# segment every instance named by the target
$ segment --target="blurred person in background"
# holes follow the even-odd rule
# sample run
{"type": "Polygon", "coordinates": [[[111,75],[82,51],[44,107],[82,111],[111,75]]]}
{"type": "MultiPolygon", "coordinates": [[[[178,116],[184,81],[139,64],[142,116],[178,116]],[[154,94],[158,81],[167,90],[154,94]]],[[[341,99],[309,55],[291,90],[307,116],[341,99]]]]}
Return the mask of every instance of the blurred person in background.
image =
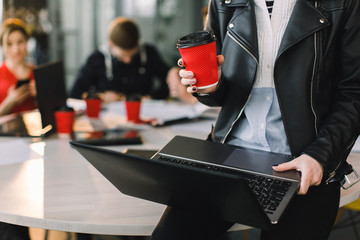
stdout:
{"type": "Polygon", "coordinates": [[[0,34],[0,42],[4,56],[4,60],[0,67],[0,115],[1,115],[36,109],[36,100],[35,102],[36,91],[33,71],[33,67],[26,60],[28,52],[27,49],[27,44],[29,36],[24,22],[16,18],[14,19],[9,19],[5,20],[1,27],[0,34]]]}
{"type": "Polygon", "coordinates": [[[125,99],[126,95],[135,94],[139,94],[154,99],[165,99],[170,96],[182,98],[186,99],[186,97],[193,99],[192,95],[187,93],[184,87],[183,92],[176,90],[169,92],[169,88],[167,82],[179,83],[178,68],[171,68],[164,62],[156,48],[152,45],[140,42],[140,33],[137,25],[133,20],[123,17],[119,17],[110,22],[109,29],[108,41],[100,46],[96,51],[89,56],[85,64],[81,69],[78,75],[70,94],[71,98],[83,98],[85,92],[94,91],[101,94],[104,102],[120,101],[125,99]],[[174,77],[176,81],[169,80],[174,77]]]}

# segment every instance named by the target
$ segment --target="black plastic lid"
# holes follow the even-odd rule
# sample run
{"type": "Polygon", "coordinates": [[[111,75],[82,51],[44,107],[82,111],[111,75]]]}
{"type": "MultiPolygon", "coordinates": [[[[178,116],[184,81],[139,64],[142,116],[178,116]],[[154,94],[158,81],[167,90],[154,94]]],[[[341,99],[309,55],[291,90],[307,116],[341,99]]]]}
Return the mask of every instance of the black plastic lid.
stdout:
{"type": "Polygon", "coordinates": [[[87,92],[86,97],[86,99],[98,99],[100,98],[99,93],[92,89],[91,90],[87,92]]]}
{"type": "Polygon", "coordinates": [[[140,101],[141,99],[141,94],[135,93],[129,93],[127,94],[126,95],[126,101],[140,101]]]}
{"type": "Polygon", "coordinates": [[[73,112],[74,110],[73,108],[66,105],[61,105],[57,107],[56,106],[55,111],[73,112]]]}
{"type": "Polygon", "coordinates": [[[177,48],[187,48],[202,45],[210,43],[216,40],[216,39],[212,31],[197,31],[199,32],[195,32],[182,37],[183,38],[178,39],[177,48]]]}

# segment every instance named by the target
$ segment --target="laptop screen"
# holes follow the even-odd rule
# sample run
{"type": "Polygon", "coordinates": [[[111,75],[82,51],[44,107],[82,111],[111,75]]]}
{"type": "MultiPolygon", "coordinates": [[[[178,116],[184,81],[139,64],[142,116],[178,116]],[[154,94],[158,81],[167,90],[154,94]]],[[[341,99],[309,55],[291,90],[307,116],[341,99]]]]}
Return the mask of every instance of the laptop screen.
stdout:
{"type": "Polygon", "coordinates": [[[56,130],[55,118],[54,113],[56,108],[66,105],[66,101],[67,95],[66,96],[65,78],[63,62],[61,61],[57,61],[41,65],[34,69],[34,74],[36,82],[37,97],[38,107],[41,115],[42,125],[43,129],[49,125],[53,126],[51,132],[57,131],[56,130]]]}

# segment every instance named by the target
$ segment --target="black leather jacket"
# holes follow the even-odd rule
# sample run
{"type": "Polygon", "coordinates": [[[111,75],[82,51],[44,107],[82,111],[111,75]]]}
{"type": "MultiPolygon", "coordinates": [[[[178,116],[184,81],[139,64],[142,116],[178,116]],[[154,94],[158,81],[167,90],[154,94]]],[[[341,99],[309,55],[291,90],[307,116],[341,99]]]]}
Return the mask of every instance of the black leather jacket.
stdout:
{"type": "MultiPolygon", "coordinates": [[[[360,128],[360,0],[298,0],[294,8],[277,55],[274,70],[274,81],[288,141],[292,154],[296,156],[305,153],[319,161],[325,169],[324,180],[331,180],[334,176],[342,178],[341,171],[346,164],[347,157],[359,133],[360,128]]],[[[225,56],[219,87],[215,92],[207,96],[197,96],[199,101],[211,106],[223,106],[212,134],[212,140],[224,143],[234,124],[240,117],[251,92],[255,78],[259,58],[257,32],[255,18],[254,4],[252,0],[212,0],[210,6],[210,27],[217,38],[217,51],[225,56]]]]}

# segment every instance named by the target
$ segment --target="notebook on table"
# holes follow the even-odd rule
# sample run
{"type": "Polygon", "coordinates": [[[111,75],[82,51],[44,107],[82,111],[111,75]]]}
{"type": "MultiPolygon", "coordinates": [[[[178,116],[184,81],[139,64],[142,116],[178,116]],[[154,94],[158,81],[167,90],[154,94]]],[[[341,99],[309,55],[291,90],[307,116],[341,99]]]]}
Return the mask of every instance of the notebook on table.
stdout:
{"type": "Polygon", "coordinates": [[[292,198],[297,192],[300,182],[300,175],[297,171],[277,172],[272,169],[272,165],[288,161],[294,158],[287,155],[248,149],[181,136],[176,136],[152,157],[148,158],[119,152],[74,142],[70,144],[81,154],[107,179],[120,191],[125,194],[147,200],[198,212],[230,221],[265,229],[277,223],[292,198]]]}
{"type": "Polygon", "coordinates": [[[66,104],[66,97],[65,82],[63,64],[61,61],[57,61],[38,66],[34,70],[34,74],[37,93],[36,99],[38,106],[37,110],[12,114],[0,118],[0,136],[12,136],[35,137],[41,137],[48,134],[53,133],[56,129],[54,112],[57,107],[66,104]]]}

